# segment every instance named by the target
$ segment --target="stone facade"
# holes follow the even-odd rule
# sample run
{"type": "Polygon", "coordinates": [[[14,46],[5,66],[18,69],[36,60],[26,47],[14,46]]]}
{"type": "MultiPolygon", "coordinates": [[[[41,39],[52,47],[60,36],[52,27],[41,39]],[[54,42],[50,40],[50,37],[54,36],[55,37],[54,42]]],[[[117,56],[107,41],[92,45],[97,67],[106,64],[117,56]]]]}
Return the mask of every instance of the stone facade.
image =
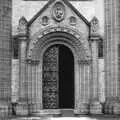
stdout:
{"type": "MultiPolygon", "coordinates": [[[[0,39],[1,43],[0,50],[1,48],[0,61],[0,83],[0,107],[3,109],[0,109],[0,117],[5,117],[9,115],[22,116],[43,116],[63,116],[67,112],[71,112],[73,116],[86,116],[97,117],[101,119],[106,119],[103,117],[114,119],[119,119],[120,111],[120,101],[119,94],[120,96],[119,85],[119,18],[119,12],[120,4],[119,0],[104,0],[105,16],[104,36],[101,36],[99,19],[95,16],[89,21],[79,11],[74,8],[72,4],[66,0],[51,0],[28,22],[25,17],[21,17],[18,22],[17,33],[13,38],[13,44],[15,43],[13,52],[14,56],[12,59],[11,42],[10,36],[11,32],[11,1],[5,1],[1,0],[0,3],[1,8],[0,13],[2,16],[0,22],[0,39]],[[74,107],[67,110],[56,105],[55,107],[57,109],[47,106],[50,109],[45,109],[45,99],[48,99],[48,102],[51,102],[51,107],[55,100],[57,101],[56,97],[48,94],[49,93],[54,94],[51,91],[57,90],[55,85],[49,86],[50,82],[45,86],[43,81],[51,79],[54,80],[56,75],[58,77],[54,68],[54,62],[48,64],[49,60],[43,60],[45,58],[43,56],[48,54],[54,47],[55,45],[60,46],[62,45],[69,49],[73,55],[74,63],[74,107]],[[103,40],[104,52],[104,56],[99,57],[99,42],[103,40]],[[47,71],[47,69],[52,69],[52,73],[54,71],[55,76],[54,76],[50,77],[51,71],[47,71]],[[46,70],[48,75],[45,79],[44,77],[46,70]],[[43,94],[45,89],[47,94],[43,94]],[[44,63],[48,65],[49,66],[45,66],[44,63]]],[[[50,53],[48,57],[53,55],[53,57],[49,59],[53,61],[54,55],[50,53]]],[[[55,95],[59,97],[57,91],[55,95]]]]}
{"type": "Polygon", "coordinates": [[[19,91],[18,103],[17,108],[23,110],[21,111],[26,111],[26,108],[18,108],[23,105],[21,104],[32,107],[29,110],[29,114],[40,115],[48,114],[52,115],[56,114],[60,115],[62,110],[58,109],[58,111],[52,109],[46,110],[43,106],[43,96],[42,98],[43,92],[43,76],[42,78],[43,72],[43,54],[50,46],[58,44],[63,45],[67,47],[72,51],[74,58],[74,70],[75,76],[74,78],[75,88],[74,92],[75,96],[75,101],[73,110],[74,114],[78,115],[85,114],[103,114],[102,106],[99,100],[99,87],[98,70],[99,72],[98,64],[99,66],[98,59],[98,44],[101,38],[98,31],[99,27],[99,21],[95,16],[89,23],[85,17],[78,12],[69,2],[64,0],[62,1],[50,0],[35,16],[32,20],[28,22],[23,16],[19,21],[18,30],[18,36],[15,37],[19,40],[20,51],[19,49],[20,62],[19,65],[20,69],[19,91]],[[89,109],[89,105],[91,106],[89,109]]]}
{"type": "Polygon", "coordinates": [[[119,7],[118,1],[105,1],[105,31],[106,35],[104,40],[100,35],[99,30],[99,20],[95,16],[90,22],[67,1],[63,0],[62,1],[50,0],[29,22],[23,17],[19,20],[18,31],[18,35],[16,36],[16,40],[19,40],[19,66],[20,73],[19,76],[20,79],[16,82],[19,83],[19,93],[17,97],[16,114],[19,115],[37,115],[41,116],[52,115],[61,115],[63,111],[56,106],[59,110],[51,109],[45,109],[43,103],[43,75],[43,56],[46,50],[52,46],[57,44],[63,45],[69,48],[72,52],[75,60],[74,65],[74,69],[75,75],[74,79],[75,87],[74,94],[75,92],[75,101],[73,110],[73,114],[78,116],[83,115],[103,115],[107,114],[116,115],[120,114],[119,109],[120,109],[119,96],[118,66],[118,46],[119,42],[118,41],[119,36],[115,35],[115,33],[117,34],[119,30],[118,18],[117,14],[111,19],[110,19],[114,11],[116,14],[119,7]],[[102,39],[104,42],[104,55],[102,59],[99,59],[99,43],[102,39]],[[100,66],[101,63],[105,66],[102,68],[100,66]],[[114,37],[115,41],[112,41],[114,37]],[[105,67],[105,74],[104,72],[104,67],[105,67]],[[104,74],[106,75],[104,79],[104,74]],[[110,29],[111,35],[109,32],[110,29]],[[113,32],[111,31],[116,30],[113,32]]]}
{"type": "MultiPolygon", "coordinates": [[[[119,104],[119,94],[120,96],[119,89],[119,73],[118,69],[119,65],[118,66],[119,61],[118,57],[119,41],[119,30],[120,32],[119,25],[119,14],[120,2],[117,0],[113,1],[111,0],[109,1],[105,0],[105,32],[106,35],[105,36],[104,44],[105,44],[104,54],[105,58],[105,72],[106,90],[106,103],[107,101],[112,104],[112,107],[114,106],[113,103],[116,101],[118,101],[119,104]]],[[[112,110],[109,111],[114,112],[111,107],[110,109],[112,110]]]]}
{"type": "Polygon", "coordinates": [[[6,116],[7,118],[8,114],[8,109],[10,104],[11,98],[11,54],[12,56],[11,51],[11,45],[12,41],[11,39],[12,35],[12,32],[11,27],[12,29],[11,23],[12,15],[11,17],[12,13],[12,2],[9,0],[1,0],[0,3],[0,117],[4,117],[6,116]]]}
{"type": "Polygon", "coordinates": [[[11,29],[12,25],[11,27],[11,3],[12,5],[11,1],[7,0],[6,1],[2,0],[0,2],[0,16],[3,16],[1,17],[0,18],[0,50],[1,48],[0,53],[0,83],[1,81],[0,88],[0,97],[1,101],[2,99],[7,101],[10,100],[11,93],[10,92],[10,88],[11,82],[10,84],[11,76],[11,31],[12,33],[11,29]]]}

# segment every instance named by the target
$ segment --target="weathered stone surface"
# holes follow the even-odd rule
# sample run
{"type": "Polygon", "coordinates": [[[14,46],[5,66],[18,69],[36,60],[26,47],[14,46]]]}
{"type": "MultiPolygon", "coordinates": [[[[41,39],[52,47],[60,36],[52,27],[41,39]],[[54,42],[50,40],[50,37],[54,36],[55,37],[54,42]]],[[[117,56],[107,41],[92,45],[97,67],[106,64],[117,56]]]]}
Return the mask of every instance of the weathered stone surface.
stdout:
{"type": "Polygon", "coordinates": [[[29,112],[28,104],[24,103],[18,103],[15,108],[16,110],[16,115],[19,116],[28,116],[29,112]]]}

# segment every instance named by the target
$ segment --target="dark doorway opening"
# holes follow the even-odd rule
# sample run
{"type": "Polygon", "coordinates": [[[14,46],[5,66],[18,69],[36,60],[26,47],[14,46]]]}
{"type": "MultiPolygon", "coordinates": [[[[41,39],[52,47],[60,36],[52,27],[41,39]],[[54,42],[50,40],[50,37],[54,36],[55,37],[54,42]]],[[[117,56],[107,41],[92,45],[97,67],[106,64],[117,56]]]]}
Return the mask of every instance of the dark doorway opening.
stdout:
{"type": "Polygon", "coordinates": [[[71,50],[63,45],[60,45],[59,48],[59,107],[63,109],[70,109],[74,108],[74,58],[72,53],[71,50]]]}

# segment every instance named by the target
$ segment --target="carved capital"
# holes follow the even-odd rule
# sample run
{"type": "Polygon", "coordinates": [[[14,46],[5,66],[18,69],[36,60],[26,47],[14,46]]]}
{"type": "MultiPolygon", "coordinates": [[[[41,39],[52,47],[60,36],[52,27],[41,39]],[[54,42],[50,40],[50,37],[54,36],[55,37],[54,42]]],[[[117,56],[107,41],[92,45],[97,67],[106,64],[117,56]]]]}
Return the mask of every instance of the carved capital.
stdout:
{"type": "Polygon", "coordinates": [[[89,41],[98,41],[98,42],[103,38],[99,35],[91,35],[89,41]]]}
{"type": "Polygon", "coordinates": [[[81,64],[88,64],[88,65],[92,63],[92,60],[90,59],[86,60],[78,60],[78,63],[81,64]]]}
{"type": "Polygon", "coordinates": [[[26,59],[26,63],[30,64],[34,64],[34,65],[39,63],[39,61],[38,60],[26,59]]]}

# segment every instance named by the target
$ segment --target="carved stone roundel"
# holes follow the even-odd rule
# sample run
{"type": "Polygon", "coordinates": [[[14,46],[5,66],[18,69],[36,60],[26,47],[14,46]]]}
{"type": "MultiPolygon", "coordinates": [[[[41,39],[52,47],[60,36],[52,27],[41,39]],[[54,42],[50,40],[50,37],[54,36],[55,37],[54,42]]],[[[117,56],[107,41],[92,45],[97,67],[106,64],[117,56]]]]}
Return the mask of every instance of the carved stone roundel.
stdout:
{"type": "Polygon", "coordinates": [[[60,2],[59,2],[55,3],[55,5],[53,7],[52,11],[52,15],[55,20],[59,22],[63,20],[65,16],[65,9],[64,5],[60,2]]]}

